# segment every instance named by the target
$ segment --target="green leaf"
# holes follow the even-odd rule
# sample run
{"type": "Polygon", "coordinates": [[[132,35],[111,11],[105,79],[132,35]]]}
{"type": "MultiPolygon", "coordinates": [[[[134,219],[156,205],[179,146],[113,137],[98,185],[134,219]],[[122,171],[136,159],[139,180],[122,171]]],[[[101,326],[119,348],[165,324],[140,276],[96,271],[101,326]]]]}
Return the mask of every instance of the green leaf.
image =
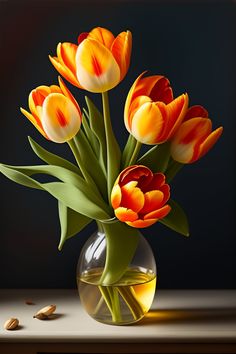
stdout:
{"type": "Polygon", "coordinates": [[[110,112],[109,103],[108,92],[102,92],[103,113],[106,139],[107,157],[107,183],[108,199],[110,204],[110,197],[112,189],[116,179],[119,174],[120,170],[121,158],[121,151],[113,130],[110,116],[110,112]]]}
{"type": "Polygon", "coordinates": [[[83,131],[81,129],[76,136],[74,138],[75,143],[79,153],[80,157],[82,163],[84,168],[91,177],[100,191],[104,198],[106,198],[106,187],[107,183],[106,178],[102,169],[99,163],[99,162],[94,154],[88,141],[83,131]]]}
{"type": "Polygon", "coordinates": [[[52,182],[50,183],[44,183],[43,188],[50,193],[50,194],[70,208],[77,212],[82,214],[92,219],[101,220],[105,219],[105,220],[110,218],[109,214],[92,200],[89,199],[85,193],[74,186],[70,184],[66,183],[58,182],[52,182]]]}
{"type": "Polygon", "coordinates": [[[81,176],[82,175],[79,168],[75,165],[65,159],[62,158],[50,152],[43,148],[30,137],[28,137],[29,142],[33,150],[38,157],[43,161],[50,165],[53,165],[63,167],[76,173],[80,175],[81,176]]]}
{"type": "Polygon", "coordinates": [[[61,235],[60,242],[58,248],[60,250],[61,250],[66,240],[72,237],[78,233],[79,232],[93,220],[69,208],[60,201],[58,203],[58,209],[61,228],[61,235]]]}
{"type": "Polygon", "coordinates": [[[97,138],[93,131],[91,129],[89,125],[88,121],[86,117],[88,117],[89,116],[87,111],[84,108],[84,114],[82,115],[83,119],[82,118],[82,123],[87,139],[88,140],[93,151],[93,152],[98,159],[99,157],[100,151],[100,146],[97,138]]]}
{"type": "Polygon", "coordinates": [[[12,168],[6,165],[0,164],[0,172],[2,172],[5,176],[11,180],[24,186],[36,189],[40,189],[43,190],[43,188],[40,183],[31,178],[19,171],[12,168]]]}
{"type": "Polygon", "coordinates": [[[111,285],[116,282],[120,279],[127,269],[135,253],[138,244],[139,238],[139,233],[138,229],[130,227],[124,223],[118,221],[112,224],[102,224],[106,237],[106,261],[103,273],[100,280],[102,285],[111,285]]]}
{"type": "MultiPolygon", "coordinates": [[[[45,190],[57,199],[64,203],[65,205],[79,213],[93,219],[106,220],[111,218],[109,206],[104,201],[91,191],[91,189],[85,183],[83,185],[74,185],[66,181],[72,181],[70,175],[74,173],[58,166],[41,166],[19,167],[0,165],[0,171],[6,176],[13,181],[28,187],[45,190]],[[62,174],[59,178],[63,178],[65,182],[40,183],[27,175],[33,174],[49,171],[53,168],[57,170],[57,171],[62,170],[62,174]],[[63,172],[67,171],[67,173],[63,172]]],[[[79,177],[74,174],[77,178],[79,177]]]]}
{"type": "Polygon", "coordinates": [[[16,170],[30,176],[37,174],[44,174],[53,176],[57,178],[62,181],[70,183],[82,189],[85,188],[89,189],[88,188],[84,179],[73,172],[63,167],[50,165],[46,165],[26,166],[18,166],[4,165],[5,167],[16,170]]]}
{"type": "MultiPolygon", "coordinates": [[[[107,155],[106,148],[106,141],[104,124],[104,120],[102,115],[100,112],[91,100],[87,97],[85,97],[86,102],[89,112],[88,117],[91,129],[99,142],[100,147],[99,152],[99,161],[105,174],[106,174],[107,155]]],[[[86,115],[86,110],[85,113],[86,115]]]]}
{"type": "Polygon", "coordinates": [[[171,229],[185,236],[189,236],[189,226],[187,217],[185,213],[181,207],[174,201],[169,199],[168,203],[171,207],[171,210],[169,214],[164,218],[159,220],[159,222],[171,229]]]}
{"type": "Polygon", "coordinates": [[[121,168],[122,170],[128,166],[132,156],[134,150],[136,145],[136,139],[130,134],[129,133],[129,137],[124,148],[122,155],[121,164],[122,168],[121,168]]]}
{"type": "Polygon", "coordinates": [[[165,172],[168,165],[169,157],[170,159],[170,147],[168,142],[160,145],[157,145],[153,147],[148,151],[138,160],[138,164],[144,165],[151,169],[154,172],[165,172]]]}

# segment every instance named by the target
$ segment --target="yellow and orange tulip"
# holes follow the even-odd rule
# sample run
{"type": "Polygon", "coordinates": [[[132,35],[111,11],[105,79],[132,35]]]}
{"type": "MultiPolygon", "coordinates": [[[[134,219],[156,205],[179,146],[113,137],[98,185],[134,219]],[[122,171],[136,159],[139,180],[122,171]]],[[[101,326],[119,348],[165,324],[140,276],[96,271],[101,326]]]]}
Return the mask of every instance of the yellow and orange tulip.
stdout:
{"type": "Polygon", "coordinates": [[[58,143],[62,143],[70,140],[76,135],[80,128],[82,117],[80,107],[60,77],[59,80],[59,86],[55,85],[47,86],[40,86],[33,90],[31,92],[29,96],[29,105],[30,113],[22,108],[20,110],[31,122],[45,138],[58,143]]]}
{"type": "Polygon", "coordinates": [[[213,146],[217,141],[221,135],[223,131],[223,127],[220,127],[213,131],[212,130],[212,122],[208,117],[208,113],[203,107],[199,106],[192,106],[187,112],[183,122],[178,129],[175,134],[171,142],[171,147],[170,149],[173,159],[183,164],[192,163],[196,161],[206,154],[213,146]]]}
{"type": "Polygon", "coordinates": [[[82,33],[78,38],[78,45],[66,42],[57,44],[57,57],[49,57],[52,63],[59,73],[71,83],[77,87],[96,93],[106,92],[116,86],[125,76],[129,68],[132,44],[132,36],[130,31],[122,32],[116,37],[108,30],[100,27],[96,27],[88,33],[82,33]]]}
{"type": "Polygon", "coordinates": [[[167,215],[171,209],[169,205],[166,204],[170,196],[170,190],[169,185],[165,183],[165,176],[161,173],[154,173],[147,167],[140,165],[134,165],[126,168],[120,173],[113,187],[111,195],[111,201],[116,217],[121,221],[135,228],[143,228],[148,227],[167,215]]]}
{"type": "Polygon", "coordinates": [[[171,138],[181,123],[186,113],[188,105],[188,94],[183,94],[175,99],[173,99],[173,93],[168,79],[162,76],[157,75],[143,78],[141,73],[132,86],[128,94],[125,105],[124,116],[125,125],[128,131],[134,136],[136,140],[142,143],[151,145],[164,143],[171,138]]]}

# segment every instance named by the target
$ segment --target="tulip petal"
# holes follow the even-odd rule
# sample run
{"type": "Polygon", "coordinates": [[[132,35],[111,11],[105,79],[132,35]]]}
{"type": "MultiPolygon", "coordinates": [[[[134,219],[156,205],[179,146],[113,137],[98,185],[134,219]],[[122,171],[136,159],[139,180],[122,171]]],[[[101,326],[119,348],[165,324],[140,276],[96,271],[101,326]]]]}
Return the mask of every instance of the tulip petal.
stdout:
{"type": "Polygon", "coordinates": [[[83,88],[91,92],[95,92],[96,93],[108,91],[118,84],[120,80],[120,70],[118,65],[113,57],[111,53],[107,48],[97,41],[92,39],[86,39],[79,45],[76,56],[77,76],[78,79],[83,88]]]}
{"type": "Polygon", "coordinates": [[[49,85],[50,93],[62,93],[62,91],[60,87],[56,85],[51,85],[50,87],[49,85]]]}
{"type": "Polygon", "coordinates": [[[132,35],[130,31],[126,31],[128,32],[123,32],[118,35],[115,39],[112,45],[111,50],[114,57],[119,66],[120,70],[120,80],[122,80],[125,76],[128,70],[130,64],[130,60],[132,47],[132,35]]]}
{"type": "Polygon", "coordinates": [[[138,219],[139,220],[129,222],[131,221],[126,222],[129,226],[137,228],[145,228],[150,226],[157,222],[157,219],[150,219],[146,220],[138,219]]]}
{"type": "Polygon", "coordinates": [[[35,89],[31,91],[29,97],[28,102],[30,110],[35,117],[39,116],[38,115],[37,108],[35,107],[40,106],[43,104],[43,103],[48,94],[52,93],[51,92],[48,86],[40,86],[35,89]]]}
{"type": "Polygon", "coordinates": [[[113,188],[111,194],[111,199],[112,207],[115,209],[117,209],[120,205],[122,197],[120,186],[117,183],[113,188]]]}
{"type": "Polygon", "coordinates": [[[82,118],[82,116],[80,108],[77,102],[74,97],[66,86],[64,82],[60,76],[59,78],[58,78],[61,91],[61,92],[73,102],[79,112],[81,116],[81,120],[82,118]]]}
{"type": "Polygon", "coordinates": [[[141,215],[147,214],[155,210],[160,208],[163,204],[163,202],[164,194],[159,190],[155,190],[147,192],[144,195],[145,201],[144,206],[140,212],[141,215]]]}
{"type": "Polygon", "coordinates": [[[150,219],[152,220],[153,218],[160,219],[164,218],[169,213],[171,209],[172,208],[168,205],[166,205],[161,208],[157,210],[155,210],[144,216],[144,220],[148,220],[150,219]]]}
{"type": "Polygon", "coordinates": [[[72,72],[75,78],[76,76],[76,66],[75,59],[78,46],[74,44],[66,42],[62,43],[59,43],[58,47],[57,48],[57,53],[59,61],[62,63],[72,72]]]}
{"type": "Polygon", "coordinates": [[[42,111],[42,124],[43,128],[50,140],[60,143],[70,140],[78,131],[80,127],[81,122],[81,118],[80,114],[74,104],[67,97],[62,94],[56,93],[52,93],[48,95],[43,104],[42,111]]]}
{"type": "Polygon", "coordinates": [[[208,118],[208,111],[203,107],[199,105],[195,105],[191,107],[187,110],[187,111],[184,118],[184,121],[188,120],[192,118],[199,117],[204,118],[208,118]]]}
{"type": "Polygon", "coordinates": [[[170,151],[173,158],[175,160],[182,163],[189,163],[195,161],[199,158],[199,148],[201,144],[207,137],[211,133],[211,129],[212,125],[211,120],[206,118],[192,118],[182,123],[177,131],[171,143],[170,151]]]}
{"type": "Polygon", "coordinates": [[[80,44],[83,40],[87,38],[89,34],[88,32],[82,32],[78,37],[78,44],[80,44]]]}
{"type": "MultiPolygon", "coordinates": [[[[146,77],[142,77],[144,73],[139,76],[139,79],[136,84],[135,91],[135,95],[136,97],[142,95],[150,96],[152,91],[155,86],[163,77],[162,75],[154,75],[146,77]]],[[[159,101],[158,99],[154,99],[153,97],[150,98],[154,101],[159,101]]]]}
{"type": "Polygon", "coordinates": [[[143,104],[148,102],[152,102],[150,98],[146,96],[139,96],[133,100],[131,106],[130,104],[129,113],[127,119],[126,121],[125,119],[125,123],[126,129],[130,132],[131,132],[132,126],[132,121],[133,117],[136,112],[143,104]]]}
{"type": "Polygon", "coordinates": [[[160,101],[165,103],[166,104],[170,103],[173,99],[173,94],[172,89],[171,89],[169,80],[163,76],[159,75],[155,75],[153,76],[145,77],[141,79],[138,83],[136,87],[136,91],[138,95],[146,95],[150,97],[152,101],[156,101],[154,102],[160,101]]]}
{"type": "Polygon", "coordinates": [[[182,124],[179,130],[176,135],[176,140],[179,136],[179,142],[183,144],[187,144],[194,141],[204,141],[207,136],[211,133],[212,125],[211,120],[206,118],[191,118],[193,119],[187,121],[182,124]]]}
{"type": "Polygon", "coordinates": [[[162,203],[163,205],[169,200],[170,196],[170,186],[167,184],[165,184],[160,187],[159,188],[162,193],[163,191],[164,197],[162,203]]]}
{"type": "Polygon", "coordinates": [[[135,81],[131,87],[128,93],[125,104],[124,115],[125,124],[126,126],[128,125],[128,121],[130,106],[135,97],[139,96],[138,95],[137,91],[136,93],[136,88],[141,78],[144,74],[145,72],[139,75],[139,76],[135,81]]]}
{"type": "Polygon", "coordinates": [[[53,57],[49,56],[49,58],[52,64],[59,73],[68,81],[72,84],[80,88],[82,88],[82,87],[79,83],[75,75],[60,62],[57,57],[53,57]]]}
{"type": "Polygon", "coordinates": [[[24,109],[22,108],[20,108],[21,113],[24,115],[26,115],[24,116],[30,120],[30,121],[43,136],[48,139],[47,135],[46,134],[43,129],[42,124],[39,118],[38,117],[31,114],[24,109]]]}
{"type": "Polygon", "coordinates": [[[141,186],[142,191],[145,192],[153,190],[161,189],[160,188],[163,184],[164,186],[165,180],[165,175],[161,173],[155,173],[154,175],[153,173],[153,178],[150,180],[148,184],[144,185],[141,186]]]}
{"type": "MultiPolygon", "coordinates": [[[[218,128],[212,132],[200,146],[199,149],[199,157],[197,158],[200,158],[206,154],[213,146],[217,141],[221,135],[223,131],[223,127],[220,127],[218,128]]],[[[190,162],[195,162],[193,161],[192,161],[190,162]]]]}
{"type": "Polygon", "coordinates": [[[124,169],[120,175],[119,182],[121,186],[122,186],[133,180],[137,181],[137,183],[141,183],[142,185],[142,180],[144,177],[146,181],[147,179],[147,183],[149,182],[153,175],[153,174],[146,166],[138,165],[128,166],[125,170],[124,169]]]}
{"type": "MultiPolygon", "coordinates": [[[[165,106],[168,113],[168,121],[166,125],[162,135],[160,138],[159,142],[164,142],[168,140],[172,137],[184,118],[185,115],[187,110],[188,104],[188,95],[186,94],[182,94],[182,95],[178,97],[170,103],[169,104],[165,106]]],[[[160,107],[164,105],[162,105],[158,103],[160,107]]]]}
{"type": "Polygon", "coordinates": [[[43,103],[48,94],[51,92],[49,87],[48,86],[44,86],[42,85],[31,91],[28,100],[28,102],[30,110],[38,126],[42,129],[41,116],[41,110],[39,109],[43,103]]]}
{"type": "Polygon", "coordinates": [[[144,204],[144,196],[141,190],[141,189],[136,187],[137,183],[137,181],[132,181],[122,187],[121,190],[122,198],[121,203],[122,207],[125,207],[134,211],[137,213],[143,208],[144,204]]]}
{"type": "MultiPolygon", "coordinates": [[[[170,88],[170,83],[168,79],[165,77],[161,77],[155,84],[152,88],[150,94],[151,99],[154,101],[160,101],[166,103],[164,104],[169,104],[173,99],[173,92],[171,86],[170,88]]],[[[145,80],[145,79],[146,78],[142,79],[145,80]]]]}
{"type": "Polygon", "coordinates": [[[160,109],[156,104],[151,102],[147,102],[140,107],[136,112],[133,117],[132,124],[132,135],[140,142],[147,144],[156,144],[161,133],[162,133],[165,120],[160,109]]]}
{"type": "Polygon", "coordinates": [[[123,222],[132,221],[134,221],[138,219],[138,214],[132,210],[124,207],[120,207],[115,210],[115,214],[118,219],[123,222]]]}
{"type": "Polygon", "coordinates": [[[110,49],[115,38],[113,34],[108,30],[104,28],[100,27],[97,27],[90,31],[87,37],[88,39],[92,39],[91,38],[96,40],[102,44],[109,49],[110,49]]]}

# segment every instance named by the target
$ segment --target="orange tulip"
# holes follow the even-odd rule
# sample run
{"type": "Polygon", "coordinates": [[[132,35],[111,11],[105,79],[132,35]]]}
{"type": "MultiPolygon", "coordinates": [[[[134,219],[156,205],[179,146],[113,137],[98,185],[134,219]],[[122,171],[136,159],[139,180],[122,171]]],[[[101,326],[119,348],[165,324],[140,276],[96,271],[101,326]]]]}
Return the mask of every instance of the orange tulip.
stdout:
{"type": "Polygon", "coordinates": [[[127,129],[139,142],[152,145],[164,143],[171,138],[182,121],[186,112],[188,104],[188,95],[184,94],[173,100],[173,93],[168,79],[158,75],[142,78],[143,73],[136,79],[129,92],[126,101],[124,115],[125,125],[127,129]]]}
{"type": "Polygon", "coordinates": [[[55,85],[49,86],[40,86],[33,90],[31,92],[29,96],[29,108],[31,113],[20,107],[21,112],[27,117],[44,137],[57,143],[61,143],[68,141],[76,135],[80,128],[82,117],[79,105],[65,85],[61,78],[59,78],[59,86],[55,85]]]}
{"type": "Polygon", "coordinates": [[[208,117],[208,113],[203,107],[199,106],[192,106],[187,112],[183,122],[178,129],[175,134],[171,143],[171,147],[170,149],[173,159],[181,163],[192,163],[196,161],[206,154],[213,146],[222,134],[223,128],[224,127],[220,127],[212,132],[212,122],[208,117]]]}
{"type": "Polygon", "coordinates": [[[134,165],[128,167],[121,172],[116,181],[112,190],[111,197],[111,202],[116,216],[120,221],[124,222],[133,227],[142,228],[148,227],[167,215],[171,209],[169,205],[165,205],[170,196],[170,190],[169,185],[165,183],[165,176],[161,173],[154,173],[147,167],[140,165],[134,165]]]}
{"type": "Polygon", "coordinates": [[[132,42],[132,36],[130,32],[122,32],[116,37],[108,30],[104,28],[98,27],[87,33],[82,33],[78,38],[78,45],[66,42],[57,44],[57,57],[49,57],[52,63],[59,73],[75,86],[96,93],[108,91],[117,85],[125,76],[128,70],[130,61],[132,42]]]}

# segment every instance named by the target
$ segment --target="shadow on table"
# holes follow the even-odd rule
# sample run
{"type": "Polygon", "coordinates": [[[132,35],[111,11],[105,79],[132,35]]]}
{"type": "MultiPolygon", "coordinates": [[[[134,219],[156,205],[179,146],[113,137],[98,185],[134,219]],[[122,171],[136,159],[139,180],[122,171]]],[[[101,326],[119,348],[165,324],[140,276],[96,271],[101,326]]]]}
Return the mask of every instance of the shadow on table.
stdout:
{"type": "Polygon", "coordinates": [[[204,309],[186,309],[182,310],[180,309],[176,310],[164,309],[153,309],[148,312],[145,316],[137,325],[154,324],[160,323],[161,325],[179,323],[196,323],[200,322],[209,323],[214,323],[217,321],[226,321],[232,323],[236,322],[236,308],[230,309],[212,309],[208,310],[204,309]]]}

